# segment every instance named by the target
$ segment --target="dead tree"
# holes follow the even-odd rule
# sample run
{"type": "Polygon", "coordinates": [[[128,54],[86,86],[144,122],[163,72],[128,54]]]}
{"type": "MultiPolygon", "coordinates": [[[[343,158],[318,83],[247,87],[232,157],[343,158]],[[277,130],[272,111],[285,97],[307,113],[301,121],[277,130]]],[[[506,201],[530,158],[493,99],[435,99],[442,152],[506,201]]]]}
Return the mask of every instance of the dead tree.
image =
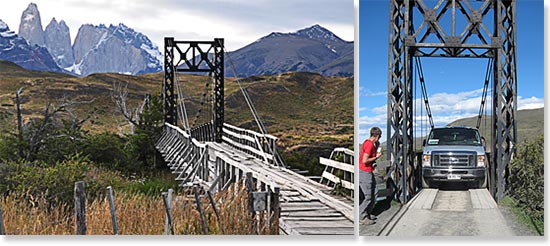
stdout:
{"type": "Polygon", "coordinates": [[[123,84],[119,82],[113,82],[113,89],[111,96],[116,106],[116,110],[120,112],[129,124],[130,128],[130,133],[133,134],[137,125],[139,125],[140,117],[146,107],[147,108],[150,100],[150,96],[146,95],[143,103],[139,107],[133,108],[129,108],[127,104],[128,100],[128,83],[123,84]]]}
{"type": "MultiPolygon", "coordinates": [[[[43,117],[37,121],[33,122],[38,125],[35,129],[28,125],[26,131],[21,123],[20,131],[21,139],[24,139],[24,134],[28,134],[28,142],[29,146],[28,153],[24,157],[26,161],[34,161],[34,155],[44,143],[45,139],[49,137],[54,138],[67,138],[73,140],[77,140],[74,135],[66,134],[49,135],[50,133],[48,128],[54,124],[57,116],[61,113],[65,113],[70,116],[70,124],[67,129],[71,132],[79,132],[86,121],[95,113],[95,109],[90,112],[83,118],[79,118],[74,111],[73,108],[80,105],[90,104],[94,102],[94,100],[84,101],[73,101],[63,97],[58,105],[52,103],[48,103],[43,113],[43,117]]],[[[17,97],[18,111],[20,111],[20,106],[19,95],[22,90],[18,90],[17,97]]],[[[18,114],[18,122],[21,121],[21,115],[18,114]]],[[[20,149],[20,153],[22,153],[23,149],[20,149]]],[[[29,124],[33,124],[32,120],[29,124]]]]}

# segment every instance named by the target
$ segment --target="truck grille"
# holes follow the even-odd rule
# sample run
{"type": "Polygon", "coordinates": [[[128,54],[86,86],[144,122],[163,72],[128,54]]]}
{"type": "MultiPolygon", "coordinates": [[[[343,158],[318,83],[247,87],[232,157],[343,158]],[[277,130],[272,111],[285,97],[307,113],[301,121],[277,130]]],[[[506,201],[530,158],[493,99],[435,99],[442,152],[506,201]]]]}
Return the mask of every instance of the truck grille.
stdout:
{"type": "Polygon", "coordinates": [[[475,152],[469,153],[459,152],[461,153],[454,153],[442,152],[444,153],[433,152],[432,154],[433,166],[446,167],[452,166],[455,167],[471,167],[475,166],[476,156],[477,155],[475,152]]]}

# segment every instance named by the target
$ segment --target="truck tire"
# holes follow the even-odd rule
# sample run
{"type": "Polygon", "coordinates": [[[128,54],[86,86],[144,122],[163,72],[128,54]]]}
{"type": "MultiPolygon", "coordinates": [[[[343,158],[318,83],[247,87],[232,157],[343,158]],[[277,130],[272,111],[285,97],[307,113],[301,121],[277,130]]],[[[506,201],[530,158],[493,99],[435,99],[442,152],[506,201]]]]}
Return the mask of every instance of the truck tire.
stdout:
{"type": "Polygon", "coordinates": [[[488,176],[486,172],[484,179],[479,181],[478,182],[478,188],[481,189],[486,189],[487,187],[488,180],[488,176]]]}
{"type": "Polygon", "coordinates": [[[422,176],[421,180],[422,182],[422,188],[431,188],[430,184],[431,185],[429,181],[427,180],[422,176]]]}

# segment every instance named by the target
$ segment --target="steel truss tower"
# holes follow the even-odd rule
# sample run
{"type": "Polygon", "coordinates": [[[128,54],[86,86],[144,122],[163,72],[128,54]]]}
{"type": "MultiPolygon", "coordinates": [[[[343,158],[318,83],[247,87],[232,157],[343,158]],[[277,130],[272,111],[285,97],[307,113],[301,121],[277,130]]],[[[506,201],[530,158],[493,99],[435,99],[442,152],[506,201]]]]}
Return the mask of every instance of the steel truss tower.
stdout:
{"type": "Polygon", "coordinates": [[[175,76],[176,72],[202,72],[209,73],[212,77],[214,81],[214,117],[213,121],[214,127],[214,141],[221,142],[224,119],[224,39],[217,38],[212,41],[175,41],[173,37],[165,37],[164,62],[164,84],[163,88],[164,94],[164,106],[165,122],[170,124],[177,125],[177,103],[174,91],[175,76]]]}
{"type": "Polygon", "coordinates": [[[388,111],[387,158],[394,166],[399,199],[405,203],[414,192],[412,169],[414,164],[413,139],[413,57],[450,57],[493,58],[493,103],[492,112],[493,116],[492,139],[492,163],[496,165],[496,200],[500,199],[504,196],[505,186],[505,172],[515,150],[516,136],[516,123],[514,119],[517,108],[516,41],[516,0],[486,0],[482,1],[452,0],[425,1],[421,0],[390,0],[390,7],[388,83],[388,111]],[[425,3],[435,5],[429,7],[425,3]]]}

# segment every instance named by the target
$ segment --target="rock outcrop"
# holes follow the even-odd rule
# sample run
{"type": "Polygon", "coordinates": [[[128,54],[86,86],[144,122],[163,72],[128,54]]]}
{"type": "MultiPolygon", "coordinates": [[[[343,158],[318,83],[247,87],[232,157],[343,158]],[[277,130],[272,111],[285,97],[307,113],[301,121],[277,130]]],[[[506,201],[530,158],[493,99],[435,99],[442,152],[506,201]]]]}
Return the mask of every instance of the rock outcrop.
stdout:
{"type": "Polygon", "coordinates": [[[48,50],[52,57],[55,61],[60,67],[65,68],[72,66],[74,63],[74,57],[73,50],[71,44],[70,32],[69,28],[63,20],[58,23],[54,17],[46,27],[45,32],[45,46],[48,50]]]}
{"type": "Polygon", "coordinates": [[[72,72],[81,75],[87,75],[92,73],[105,72],[114,72],[128,74],[140,74],[145,73],[158,72],[162,70],[162,55],[155,44],[150,41],[148,37],[123,24],[106,26],[102,25],[96,26],[87,24],[80,27],[73,46],[75,60],[75,64],[71,69],[72,72]]]}
{"type": "Polygon", "coordinates": [[[21,37],[28,41],[32,45],[37,45],[43,47],[45,46],[45,40],[44,33],[41,22],[40,14],[38,10],[37,5],[31,2],[22,14],[18,33],[20,37],[21,37]]]}

